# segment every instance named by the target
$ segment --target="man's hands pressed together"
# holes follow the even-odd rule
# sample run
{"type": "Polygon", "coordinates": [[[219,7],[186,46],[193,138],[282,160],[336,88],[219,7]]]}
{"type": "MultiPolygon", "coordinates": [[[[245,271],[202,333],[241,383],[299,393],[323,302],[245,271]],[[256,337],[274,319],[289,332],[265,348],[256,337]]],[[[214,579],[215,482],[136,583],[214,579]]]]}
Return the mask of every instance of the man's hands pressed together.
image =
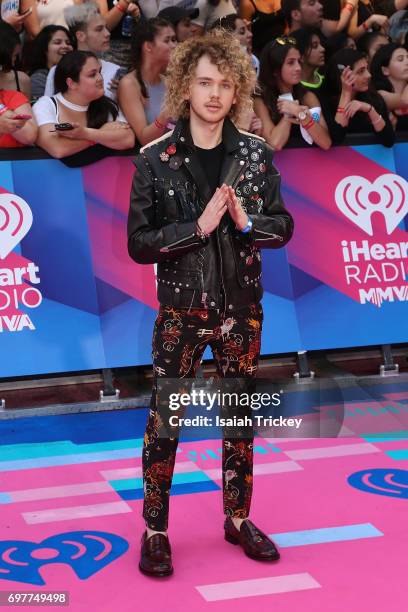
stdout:
{"type": "Polygon", "coordinates": [[[223,184],[221,187],[217,188],[214,194],[208,203],[204,211],[197,221],[200,228],[204,234],[209,235],[217,228],[227,209],[238,230],[244,229],[248,222],[248,217],[242,207],[241,203],[238,199],[233,188],[223,184]]]}

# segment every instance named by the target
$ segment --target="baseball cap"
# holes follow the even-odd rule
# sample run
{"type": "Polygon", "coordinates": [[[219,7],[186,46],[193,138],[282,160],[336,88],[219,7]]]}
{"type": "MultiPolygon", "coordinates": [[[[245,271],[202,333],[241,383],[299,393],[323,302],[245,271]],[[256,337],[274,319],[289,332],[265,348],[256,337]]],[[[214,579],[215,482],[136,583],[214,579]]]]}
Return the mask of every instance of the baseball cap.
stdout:
{"type": "Polygon", "coordinates": [[[186,9],[177,6],[173,6],[162,9],[157,16],[166,20],[175,25],[183,19],[188,18],[193,19],[197,18],[199,14],[199,8],[191,9],[186,9]]]}

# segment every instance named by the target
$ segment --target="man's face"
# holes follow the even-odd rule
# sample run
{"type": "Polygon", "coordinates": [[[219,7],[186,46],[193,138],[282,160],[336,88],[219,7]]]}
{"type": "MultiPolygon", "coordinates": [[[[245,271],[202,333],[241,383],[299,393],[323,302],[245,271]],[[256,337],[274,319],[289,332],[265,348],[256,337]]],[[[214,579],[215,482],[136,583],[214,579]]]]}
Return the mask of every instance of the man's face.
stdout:
{"type": "Polygon", "coordinates": [[[178,42],[182,42],[190,38],[194,35],[194,30],[193,26],[189,17],[186,17],[178,22],[176,26],[176,36],[178,42]]]}
{"type": "Polygon", "coordinates": [[[190,103],[190,116],[200,120],[204,123],[208,123],[212,124],[221,122],[227,116],[235,102],[235,87],[232,79],[230,75],[221,73],[217,67],[210,60],[208,56],[202,56],[199,61],[190,86],[189,95],[185,97],[190,103]]]}
{"type": "Polygon", "coordinates": [[[106,26],[105,19],[101,16],[97,16],[89,22],[85,31],[77,33],[78,41],[86,45],[89,50],[97,54],[109,50],[110,46],[110,33],[106,26]]]}
{"type": "Polygon", "coordinates": [[[301,27],[315,27],[320,28],[322,23],[323,11],[323,7],[319,0],[301,0],[300,5],[300,23],[301,27]]]}

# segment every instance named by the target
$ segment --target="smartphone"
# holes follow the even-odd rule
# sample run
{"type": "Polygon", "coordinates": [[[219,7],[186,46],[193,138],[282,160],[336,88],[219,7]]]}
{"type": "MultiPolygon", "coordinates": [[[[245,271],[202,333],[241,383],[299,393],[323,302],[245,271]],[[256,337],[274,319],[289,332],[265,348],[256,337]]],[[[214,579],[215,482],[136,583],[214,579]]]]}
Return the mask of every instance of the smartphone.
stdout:
{"type": "Polygon", "coordinates": [[[17,120],[29,120],[33,117],[31,115],[25,114],[19,114],[12,117],[12,119],[17,120]]]}
{"type": "Polygon", "coordinates": [[[337,67],[340,73],[342,73],[345,68],[345,65],[341,64],[337,64],[337,67]]]}
{"type": "Polygon", "coordinates": [[[65,122],[67,123],[61,123],[55,124],[55,130],[60,131],[68,131],[74,129],[74,127],[71,123],[65,122]]]}

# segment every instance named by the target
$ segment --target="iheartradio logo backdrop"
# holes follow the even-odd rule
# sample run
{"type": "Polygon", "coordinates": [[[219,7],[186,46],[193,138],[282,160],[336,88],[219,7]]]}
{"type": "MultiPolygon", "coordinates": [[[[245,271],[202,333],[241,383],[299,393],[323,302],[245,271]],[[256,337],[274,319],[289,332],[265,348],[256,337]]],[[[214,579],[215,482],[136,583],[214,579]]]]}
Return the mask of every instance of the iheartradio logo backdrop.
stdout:
{"type": "Polygon", "coordinates": [[[33,309],[39,307],[42,302],[42,294],[36,285],[40,284],[40,279],[38,275],[39,269],[33,262],[20,257],[13,251],[27,234],[32,226],[33,218],[32,211],[24,199],[15,194],[4,192],[0,194],[0,333],[7,332],[20,332],[24,330],[34,331],[36,327],[28,313],[33,309]]]}
{"type": "MultiPolygon", "coordinates": [[[[0,369],[3,377],[133,366],[151,363],[151,335],[157,312],[154,266],[136,265],[127,254],[126,224],[134,166],[130,157],[111,157],[83,168],[70,169],[54,159],[0,162],[0,246],[0,369]]],[[[381,146],[337,147],[324,152],[315,148],[282,150],[275,155],[275,164],[281,175],[283,201],[295,218],[295,234],[287,248],[262,251],[265,329],[262,341],[262,353],[269,354],[404,342],[408,336],[407,299],[407,215],[408,143],[399,143],[388,151],[381,146]]]]}
{"type": "Polygon", "coordinates": [[[404,218],[408,212],[408,182],[400,176],[393,174],[382,174],[373,183],[361,176],[349,176],[340,181],[335,191],[335,201],[340,211],[351,221],[369,235],[373,237],[372,214],[381,213],[384,218],[387,234],[391,234],[404,218]]]}
{"type": "Polygon", "coordinates": [[[31,227],[33,220],[33,216],[30,208],[25,200],[15,194],[5,193],[0,193],[0,259],[5,259],[20,242],[28,232],[31,227]]]}

